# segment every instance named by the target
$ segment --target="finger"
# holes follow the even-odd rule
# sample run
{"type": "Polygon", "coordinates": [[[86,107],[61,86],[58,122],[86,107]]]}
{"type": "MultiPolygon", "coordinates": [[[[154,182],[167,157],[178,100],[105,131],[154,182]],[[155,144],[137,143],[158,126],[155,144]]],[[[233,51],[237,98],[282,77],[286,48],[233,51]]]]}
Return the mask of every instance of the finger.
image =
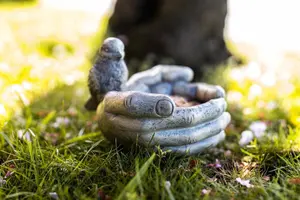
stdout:
{"type": "Polygon", "coordinates": [[[172,85],[171,83],[163,82],[164,83],[159,83],[150,87],[151,93],[161,94],[170,95],[172,94],[172,85]]]}
{"type": "Polygon", "coordinates": [[[202,102],[206,102],[212,99],[220,98],[224,98],[225,96],[225,92],[223,88],[219,86],[211,85],[205,83],[201,83],[191,84],[181,81],[180,82],[176,82],[173,87],[173,93],[177,95],[186,97],[192,99],[196,99],[202,102]]]}
{"type": "Polygon", "coordinates": [[[166,147],[161,150],[166,151],[171,151],[171,152],[183,155],[191,155],[200,153],[207,149],[215,146],[225,139],[225,132],[223,131],[216,135],[201,141],[196,143],[182,146],[180,146],[166,147]]]}
{"type": "Polygon", "coordinates": [[[197,91],[196,98],[201,101],[205,102],[211,100],[211,99],[220,98],[225,98],[225,90],[220,86],[211,85],[203,83],[197,83],[197,91]]]}
{"type": "Polygon", "coordinates": [[[117,115],[122,115],[132,117],[144,117],[155,118],[167,117],[173,114],[175,106],[175,104],[171,98],[165,95],[147,93],[139,92],[134,92],[110,92],[106,95],[104,99],[104,103],[105,111],[117,115]]]}
{"type": "Polygon", "coordinates": [[[151,91],[149,87],[150,86],[148,86],[144,84],[133,84],[131,85],[125,85],[125,87],[121,90],[124,91],[136,91],[140,92],[151,93],[151,91]]]}
{"type": "Polygon", "coordinates": [[[141,91],[137,89],[135,89],[141,85],[147,86],[150,85],[154,85],[154,84],[162,82],[162,74],[160,69],[158,68],[153,68],[148,70],[134,74],[126,83],[125,86],[127,89],[128,90],[134,90],[141,91]]]}
{"type": "Polygon", "coordinates": [[[165,81],[170,82],[179,81],[179,80],[188,82],[192,81],[193,77],[194,77],[194,73],[192,69],[188,67],[184,66],[174,65],[158,65],[152,68],[159,71],[160,71],[162,75],[162,80],[165,81]]]}
{"type": "MultiPolygon", "coordinates": [[[[210,121],[217,118],[223,114],[227,106],[226,101],[222,98],[218,99],[212,100],[206,103],[201,104],[197,106],[180,108],[176,107],[171,116],[163,118],[152,118],[150,119],[145,116],[140,115],[141,118],[134,119],[126,117],[129,115],[123,116],[119,115],[115,117],[115,112],[111,114],[107,113],[107,115],[111,115],[111,118],[113,118],[112,122],[116,126],[121,126],[127,130],[145,132],[150,132],[168,129],[182,128],[187,127],[195,126],[195,125],[210,121]]],[[[109,112],[109,110],[114,111],[110,108],[106,108],[109,112]]],[[[111,102],[113,100],[106,100],[111,102]]],[[[117,105],[122,103],[118,102],[117,105]]]]}
{"type": "Polygon", "coordinates": [[[169,82],[180,81],[178,80],[186,81],[188,82],[192,80],[194,75],[192,70],[188,67],[183,66],[167,65],[157,65],[150,69],[145,71],[134,74],[127,82],[125,85],[128,91],[129,90],[136,90],[141,91],[135,88],[140,85],[146,85],[148,86],[156,84],[164,81],[169,82]]]}
{"type": "Polygon", "coordinates": [[[143,123],[143,129],[146,130],[155,130],[153,131],[164,129],[170,129],[188,127],[194,126],[211,120],[215,119],[224,113],[227,107],[226,101],[222,98],[218,99],[215,99],[205,103],[196,106],[188,107],[176,107],[173,115],[167,118],[162,119],[144,120],[143,123]]]}
{"type": "Polygon", "coordinates": [[[229,123],[231,118],[229,113],[225,113],[216,119],[193,127],[185,128],[174,129],[158,131],[159,132],[144,134],[146,135],[141,135],[141,140],[148,141],[149,145],[152,146],[156,145],[167,146],[179,146],[183,145],[192,144],[215,135],[219,133],[225,129],[229,123]]]}
{"type": "Polygon", "coordinates": [[[197,86],[194,84],[190,84],[184,81],[179,81],[173,84],[173,91],[172,91],[174,95],[176,95],[188,98],[189,99],[196,99],[197,90],[197,86]]]}

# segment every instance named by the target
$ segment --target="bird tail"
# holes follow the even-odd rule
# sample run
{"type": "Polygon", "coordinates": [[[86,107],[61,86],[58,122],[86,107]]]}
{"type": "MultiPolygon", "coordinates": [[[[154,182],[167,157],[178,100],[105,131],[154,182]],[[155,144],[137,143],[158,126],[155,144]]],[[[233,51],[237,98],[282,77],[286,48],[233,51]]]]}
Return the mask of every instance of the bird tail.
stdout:
{"type": "Polygon", "coordinates": [[[99,103],[96,98],[90,97],[92,98],[89,98],[87,102],[86,102],[84,107],[89,111],[93,111],[97,110],[98,105],[99,103]]]}

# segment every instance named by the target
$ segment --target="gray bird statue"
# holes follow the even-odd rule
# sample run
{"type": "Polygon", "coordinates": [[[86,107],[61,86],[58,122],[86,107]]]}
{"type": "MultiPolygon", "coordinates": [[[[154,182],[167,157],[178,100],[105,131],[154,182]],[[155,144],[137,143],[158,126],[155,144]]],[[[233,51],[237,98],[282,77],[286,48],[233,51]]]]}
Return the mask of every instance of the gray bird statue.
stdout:
{"type": "Polygon", "coordinates": [[[124,61],[125,52],[124,51],[124,45],[122,41],[116,38],[109,38],[105,39],[101,48],[98,53],[95,63],[89,72],[88,81],[88,85],[91,96],[90,99],[86,102],[85,107],[86,109],[91,111],[96,110],[98,105],[103,99],[106,93],[110,91],[121,91],[128,78],[128,70],[125,62],[124,61]]]}

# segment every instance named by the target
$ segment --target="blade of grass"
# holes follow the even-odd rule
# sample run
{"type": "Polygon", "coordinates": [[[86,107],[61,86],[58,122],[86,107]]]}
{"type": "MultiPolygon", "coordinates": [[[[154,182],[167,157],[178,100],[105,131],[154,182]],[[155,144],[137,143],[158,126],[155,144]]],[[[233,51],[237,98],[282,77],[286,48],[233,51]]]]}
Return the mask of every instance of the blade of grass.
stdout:
{"type": "Polygon", "coordinates": [[[85,134],[81,136],[75,137],[66,141],[66,142],[61,145],[62,146],[68,145],[73,143],[82,141],[87,139],[90,138],[96,137],[101,135],[101,132],[92,132],[94,133],[85,134]]]}
{"type": "Polygon", "coordinates": [[[141,168],[136,174],[125,187],[120,194],[116,199],[119,200],[127,199],[125,197],[128,192],[133,192],[138,185],[139,182],[138,179],[144,176],[144,175],[147,171],[150,165],[153,161],[155,157],[155,156],[154,152],[149,159],[145,162],[141,168]]]}

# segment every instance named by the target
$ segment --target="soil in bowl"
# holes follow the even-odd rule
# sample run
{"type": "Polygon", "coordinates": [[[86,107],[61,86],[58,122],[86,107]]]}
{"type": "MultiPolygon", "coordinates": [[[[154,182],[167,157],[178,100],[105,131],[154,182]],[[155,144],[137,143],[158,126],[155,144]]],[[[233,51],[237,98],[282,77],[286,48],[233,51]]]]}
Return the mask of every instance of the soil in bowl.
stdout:
{"type": "Polygon", "coordinates": [[[197,105],[201,104],[199,103],[201,102],[194,101],[190,101],[187,99],[183,97],[179,96],[170,96],[174,101],[176,106],[179,107],[189,107],[197,105]]]}

